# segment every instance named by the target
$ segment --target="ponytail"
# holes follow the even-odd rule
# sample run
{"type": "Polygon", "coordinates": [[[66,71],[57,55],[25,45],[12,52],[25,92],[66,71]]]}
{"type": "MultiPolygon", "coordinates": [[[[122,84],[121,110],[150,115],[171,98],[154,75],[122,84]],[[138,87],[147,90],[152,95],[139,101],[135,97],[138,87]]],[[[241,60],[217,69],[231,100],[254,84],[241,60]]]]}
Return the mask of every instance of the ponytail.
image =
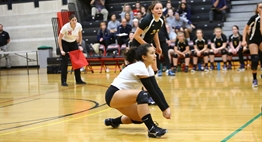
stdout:
{"type": "Polygon", "coordinates": [[[152,45],[150,44],[143,44],[137,47],[131,47],[125,54],[125,58],[127,62],[128,60],[129,64],[135,63],[137,61],[143,61],[142,55],[147,56],[148,48],[152,47],[152,45]]]}
{"type": "Polygon", "coordinates": [[[124,54],[125,56],[126,61],[130,62],[128,63],[131,64],[133,63],[136,62],[135,56],[136,58],[136,53],[137,47],[130,47],[130,49],[124,54]]]}

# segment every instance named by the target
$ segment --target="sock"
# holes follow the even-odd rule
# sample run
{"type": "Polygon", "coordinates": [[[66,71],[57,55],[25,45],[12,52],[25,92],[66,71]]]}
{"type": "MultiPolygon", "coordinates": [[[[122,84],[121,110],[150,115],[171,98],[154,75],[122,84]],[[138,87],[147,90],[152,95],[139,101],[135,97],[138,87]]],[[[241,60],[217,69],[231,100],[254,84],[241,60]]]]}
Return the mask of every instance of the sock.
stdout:
{"type": "Polygon", "coordinates": [[[214,67],[214,63],[212,61],[211,65],[214,67]]]}
{"type": "Polygon", "coordinates": [[[231,61],[228,61],[228,64],[231,65],[232,65],[231,61]]]}
{"type": "Polygon", "coordinates": [[[154,127],[154,123],[152,119],[151,114],[148,114],[144,116],[143,115],[142,120],[148,129],[149,131],[152,127],[153,125],[154,127]]]}
{"type": "Polygon", "coordinates": [[[226,62],[222,62],[224,63],[224,67],[225,66],[228,64],[226,62]]]}
{"type": "Polygon", "coordinates": [[[112,123],[115,124],[122,124],[121,117],[123,116],[120,116],[114,119],[112,119],[112,123]]]}
{"type": "Polygon", "coordinates": [[[196,69],[196,64],[195,65],[194,63],[193,68],[196,69]]]}
{"type": "Polygon", "coordinates": [[[208,67],[208,65],[209,64],[205,63],[205,67],[208,67]]]}
{"type": "Polygon", "coordinates": [[[257,73],[253,73],[253,79],[256,80],[257,78],[257,73]]]}
{"type": "Polygon", "coordinates": [[[174,66],[174,70],[178,69],[177,68],[177,66],[174,66]]]}
{"type": "Polygon", "coordinates": [[[184,67],[187,69],[188,69],[188,66],[184,67]]]}

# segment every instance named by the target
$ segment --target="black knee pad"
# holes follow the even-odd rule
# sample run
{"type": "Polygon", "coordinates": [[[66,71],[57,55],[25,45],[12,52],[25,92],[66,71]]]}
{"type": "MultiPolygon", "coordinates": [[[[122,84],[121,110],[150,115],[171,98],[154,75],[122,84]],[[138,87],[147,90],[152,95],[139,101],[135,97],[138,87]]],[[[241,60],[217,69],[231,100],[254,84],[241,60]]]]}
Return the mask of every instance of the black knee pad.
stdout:
{"type": "Polygon", "coordinates": [[[214,55],[214,52],[209,52],[209,55],[214,55]]]}
{"type": "Polygon", "coordinates": [[[136,100],[137,102],[137,104],[147,104],[148,102],[148,92],[144,91],[140,91],[138,95],[136,100]]]}
{"type": "Polygon", "coordinates": [[[132,123],[135,124],[142,124],[144,122],[140,121],[142,122],[139,121],[136,121],[131,119],[132,123]]]}
{"type": "Polygon", "coordinates": [[[156,75],[158,71],[154,71],[155,76],[156,75]]]}
{"type": "Polygon", "coordinates": [[[223,55],[227,54],[227,50],[226,49],[222,49],[221,52],[222,56],[223,55]]]}
{"type": "Polygon", "coordinates": [[[228,55],[230,56],[234,55],[230,52],[228,52],[228,55]]]}
{"type": "Polygon", "coordinates": [[[257,70],[259,59],[259,58],[258,54],[255,54],[251,55],[251,63],[252,61],[251,69],[253,70],[257,70]]]}
{"type": "Polygon", "coordinates": [[[188,54],[187,52],[185,55],[185,58],[189,58],[190,56],[189,52],[188,54]]]}
{"type": "Polygon", "coordinates": [[[175,58],[178,58],[178,55],[177,54],[173,54],[174,59],[175,58]]]}
{"type": "Polygon", "coordinates": [[[194,52],[193,55],[194,57],[198,57],[196,52],[194,52]]]}
{"type": "Polygon", "coordinates": [[[204,52],[203,55],[204,57],[209,55],[209,53],[208,52],[204,52]]]}

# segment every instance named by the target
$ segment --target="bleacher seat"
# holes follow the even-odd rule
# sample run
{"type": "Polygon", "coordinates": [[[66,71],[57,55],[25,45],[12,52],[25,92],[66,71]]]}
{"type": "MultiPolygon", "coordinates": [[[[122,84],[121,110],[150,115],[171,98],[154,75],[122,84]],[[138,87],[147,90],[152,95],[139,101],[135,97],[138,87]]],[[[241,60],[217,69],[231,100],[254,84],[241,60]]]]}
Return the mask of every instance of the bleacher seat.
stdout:
{"type": "Polygon", "coordinates": [[[115,56],[120,54],[120,46],[117,44],[112,44],[108,45],[108,46],[106,50],[106,56],[115,56]]]}

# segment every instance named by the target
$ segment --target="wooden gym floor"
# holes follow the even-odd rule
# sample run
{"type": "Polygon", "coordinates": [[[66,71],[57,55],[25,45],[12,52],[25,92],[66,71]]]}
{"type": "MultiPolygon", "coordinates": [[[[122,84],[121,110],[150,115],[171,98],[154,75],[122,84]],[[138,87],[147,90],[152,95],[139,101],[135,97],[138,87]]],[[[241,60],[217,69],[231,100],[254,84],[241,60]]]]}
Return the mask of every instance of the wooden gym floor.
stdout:
{"type": "Polygon", "coordinates": [[[112,72],[112,68],[110,73],[92,73],[82,74],[83,80],[87,82],[87,85],[75,85],[74,81],[73,74],[68,74],[68,87],[60,87],[60,74],[46,74],[46,70],[40,70],[40,74],[37,74],[36,69],[30,69],[30,76],[27,75],[26,69],[0,70],[0,142],[114,142],[152,142],[156,141],[171,142],[217,142],[221,141],[238,142],[262,142],[262,115],[261,111],[262,99],[262,79],[259,79],[259,84],[258,88],[252,88],[251,84],[252,80],[250,70],[239,72],[235,70],[224,72],[220,71],[188,73],[180,72],[174,77],[169,77],[165,75],[157,79],[171,107],[172,113],[172,120],[167,120],[163,118],[159,109],[155,106],[149,106],[154,120],[158,122],[161,127],[168,129],[168,133],[159,139],[148,138],[146,128],[144,124],[136,125],[132,124],[128,125],[121,125],[118,129],[114,129],[104,126],[104,119],[110,117],[119,117],[121,114],[105,105],[104,96],[105,91],[117,74],[112,72]]]}

